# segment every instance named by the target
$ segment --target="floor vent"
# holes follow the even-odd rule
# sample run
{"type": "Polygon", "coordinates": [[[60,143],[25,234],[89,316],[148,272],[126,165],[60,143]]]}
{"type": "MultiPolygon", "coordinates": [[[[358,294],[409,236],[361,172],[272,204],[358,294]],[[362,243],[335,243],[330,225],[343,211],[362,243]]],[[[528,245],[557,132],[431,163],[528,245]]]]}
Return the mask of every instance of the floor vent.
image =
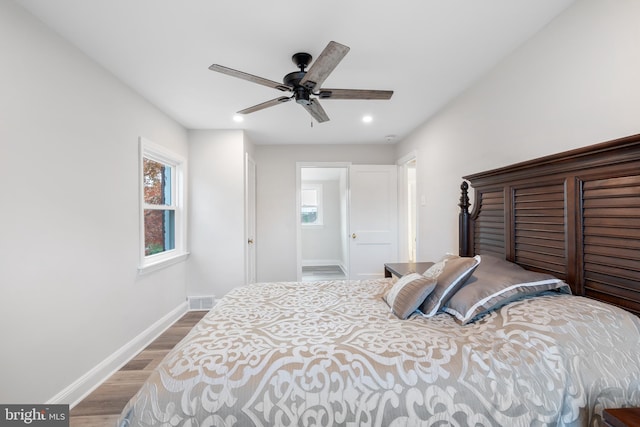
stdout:
{"type": "Polygon", "coordinates": [[[214,296],[191,296],[187,297],[189,309],[193,311],[198,310],[210,310],[214,306],[216,301],[214,296]]]}

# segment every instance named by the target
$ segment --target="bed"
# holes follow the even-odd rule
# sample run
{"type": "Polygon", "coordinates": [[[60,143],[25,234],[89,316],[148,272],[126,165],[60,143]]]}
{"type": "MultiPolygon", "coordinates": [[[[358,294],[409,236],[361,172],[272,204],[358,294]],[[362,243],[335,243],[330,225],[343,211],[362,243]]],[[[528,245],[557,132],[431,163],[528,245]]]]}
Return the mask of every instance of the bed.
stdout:
{"type": "Polygon", "coordinates": [[[187,426],[433,426],[442,425],[471,426],[599,426],[604,408],[640,406],[640,234],[640,137],[631,137],[466,177],[460,198],[460,253],[445,255],[426,271],[396,279],[345,281],[261,283],[238,288],[223,297],[182,342],[173,349],[122,412],[118,426],[182,425],[187,426]],[[470,213],[469,184],[474,190],[474,209],[470,213]]]}

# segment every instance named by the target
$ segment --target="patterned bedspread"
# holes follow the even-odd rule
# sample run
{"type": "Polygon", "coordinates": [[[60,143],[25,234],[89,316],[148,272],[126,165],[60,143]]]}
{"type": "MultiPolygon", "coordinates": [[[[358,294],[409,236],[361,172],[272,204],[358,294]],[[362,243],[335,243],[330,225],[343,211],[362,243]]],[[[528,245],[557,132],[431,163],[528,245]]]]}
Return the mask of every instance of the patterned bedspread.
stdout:
{"type": "Polygon", "coordinates": [[[372,281],[347,281],[256,284],[234,290],[224,297],[167,357],[123,411],[119,426],[179,425],[190,426],[430,426],[434,425],[479,426],[600,425],[603,408],[640,405],[640,319],[621,310],[586,298],[567,295],[540,296],[511,304],[475,323],[460,327],[448,313],[428,319],[415,314],[405,321],[395,317],[381,298],[392,282],[388,279],[372,281]]]}

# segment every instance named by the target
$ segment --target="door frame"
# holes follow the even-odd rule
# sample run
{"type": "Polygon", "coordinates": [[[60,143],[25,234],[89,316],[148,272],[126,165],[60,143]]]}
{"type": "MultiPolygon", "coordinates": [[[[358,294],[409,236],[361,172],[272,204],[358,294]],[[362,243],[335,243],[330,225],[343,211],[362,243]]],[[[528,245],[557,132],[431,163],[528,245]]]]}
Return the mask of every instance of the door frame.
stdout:
{"type": "MultiPolygon", "coordinates": [[[[352,163],[350,162],[296,162],[296,187],[295,210],[296,232],[296,261],[297,281],[302,282],[302,226],[300,221],[301,209],[301,170],[304,168],[345,168],[347,172],[346,177],[346,181],[347,191],[349,187],[349,169],[352,163]]],[[[348,225],[349,219],[349,197],[346,198],[347,207],[346,220],[348,225]]],[[[349,256],[348,251],[345,255],[347,265],[345,265],[349,271],[349,256]]],[[[348,248],[349,240],[348,232],[343,238],[348,248]]]]}
{"type": "Polygon", "coordinates": [[[257,177],[256,172],[257,168],[255,160],[247,153],[245,153],[245,238],[244,242],[245,246],[245,284],[255,283],[257,276],[256,266],[257,268],[256,256],[257,250],[256,227],[257,177]]]}

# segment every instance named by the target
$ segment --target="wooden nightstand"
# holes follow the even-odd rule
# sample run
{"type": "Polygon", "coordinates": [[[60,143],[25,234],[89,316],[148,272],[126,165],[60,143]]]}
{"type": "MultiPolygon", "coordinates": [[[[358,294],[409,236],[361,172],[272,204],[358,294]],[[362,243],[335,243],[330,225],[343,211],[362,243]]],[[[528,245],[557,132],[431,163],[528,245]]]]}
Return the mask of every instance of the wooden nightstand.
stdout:
{"type": "Polygon", "coordinates": [[[612,427],[631,427],[640,426],[640,408],[617,408],[613,409],[604,409],[603,416],[605,422],[605,426],[612,427]]]}
{"type": "Polygon", "coordinates": [[[411,273],[417,272],[421,274],[434,264],[433,262],[419,262],[415,263],[388,263],[384,264],[384,269],[385,277],[389,278],[394,276],[399,278],[406,274],[411,273]]]}

